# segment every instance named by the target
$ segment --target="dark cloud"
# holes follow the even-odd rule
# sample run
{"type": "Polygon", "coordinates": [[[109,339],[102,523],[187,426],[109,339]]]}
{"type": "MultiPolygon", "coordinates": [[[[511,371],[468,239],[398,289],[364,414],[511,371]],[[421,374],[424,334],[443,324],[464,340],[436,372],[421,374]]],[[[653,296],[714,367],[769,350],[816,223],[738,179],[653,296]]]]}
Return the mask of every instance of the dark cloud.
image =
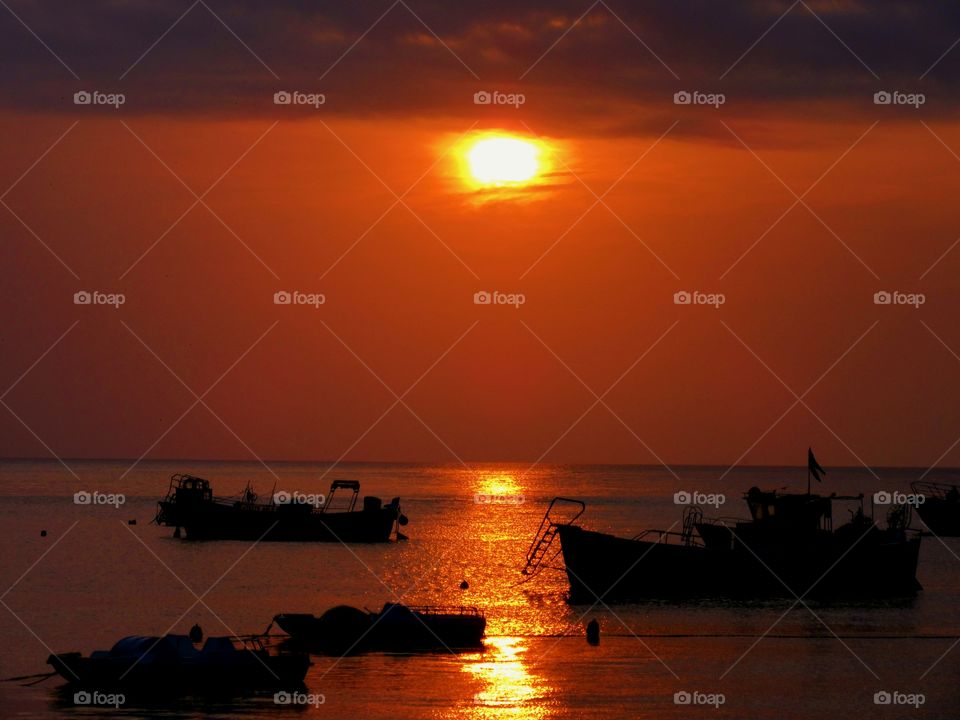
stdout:
{"type": "MultiPolygon", "coordinates": [[[[81,89],[124,92],[127,100],[122,112],[235,115],[308,114],[317,110],[274,106],[273,93],[281,89],[326,94],[325,114],[476,117],[484,113],[515,114],[550,131],[629,132],[659,128],[677,115],[672,93],[682,89],[724,93],[726,115],[790,112],[814,113],[830,118],[873,108],[873,92],[883,89],[926,93],[925,115],[954,112],[960,73],[960,47],[929,69],[960,36],[960,5],[902,0],[807,0],[627,2],[615,0],[593,6],[584,1],[450,3],[439,0],[319,3],[294,0],[266,4],[244,0],[206,0],[198,4],[142,0],[20,2],[9,5],[50,51],[9,13],[0,13],[0,100],[7,109],[77,112],[72,93],[81,89]],[[520,111],[474,106],[472,96],[479,89],[524,93],[527,102],[520,111]]],[[[919,112],[912,108],[886,108],[895,117],[919,112]]]]}

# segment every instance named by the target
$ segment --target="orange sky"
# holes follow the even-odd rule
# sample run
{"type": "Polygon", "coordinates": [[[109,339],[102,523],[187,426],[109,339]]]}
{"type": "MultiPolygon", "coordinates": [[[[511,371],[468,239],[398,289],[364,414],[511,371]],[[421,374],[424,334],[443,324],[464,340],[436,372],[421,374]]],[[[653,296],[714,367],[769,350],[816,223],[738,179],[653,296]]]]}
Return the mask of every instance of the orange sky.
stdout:
{"type": "MultiPolygon", "coordinates": [[[[955,200],[960,164],[960,126],[934,105],[911,116],[864,102],[813,98],[804,107],[751,101],[715,110],[609,98],[609,112],[623,129],[569,117],[532,94],[520,110],[456,105],[422,112],[334,107],[310,113],[169,113],[155,108],[92,112],[8,107],[0,116],[2,184],[10,211],[0,208],[4,316],[0,376],[6,409],[0,416],[0,455],[11,456],[314,459],[659,463],[800,463],[809,444],[826,465],[956,465],[960,460],[960,331],[957,327],[960,213],[955,200]],[[491,202],[464,183],[449,145],[469,128],[544,135],[556,168],[545,187],[491,202]],[[73,305],[72,295],[82,289],[125,294],[121,309],[73,305]],[[276,306],[272,295],[280,289],[325,294],[321,308],[276,306]],[[522,308],[477,306],[472,295],[481,290],[525,294],[522,308]],[[873,304],[877,290],[925,294],[920,309],[873,304]],[[722,308],[675,305],[674,292],[724,293],[722,308]],[[773,227],[785,210],[829,169],[808,195],[773,227]],[[207,196],[170,227],[227,170],[207,196]],[[76,121],[54,150],[30,167],[76,121]]],[[[484,86],[467,75],[450,97],[484,86]]],[[[559,72],[544,61],[545,78],[559,72]]]]}

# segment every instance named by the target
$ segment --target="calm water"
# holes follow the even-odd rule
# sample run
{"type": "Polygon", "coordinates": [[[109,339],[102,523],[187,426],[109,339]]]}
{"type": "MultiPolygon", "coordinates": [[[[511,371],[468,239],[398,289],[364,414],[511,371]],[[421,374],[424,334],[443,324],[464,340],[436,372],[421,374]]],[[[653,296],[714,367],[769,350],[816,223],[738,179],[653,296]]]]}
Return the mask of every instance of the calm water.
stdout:
{"type": "MultiPolygon", "coordinates": [[[[562,495],[587,501],[584,526],[631,536],[648,527],[666,528],[681,518],[672,496],[679,490],[726,494],[727,502],[716,514],[744,516],[741,492],[751,487],[805,489],[803,469],[739,469],[719,481],[723,468],[675,468],[679,481],[664,469],[629,467],[540,467],[526,475],[524,466],[452,467],[347,464],[325,477],[323,465],[270,463],[279,480],[259,463],[145,462],[121,479],[128,462],[70,462],[75,477],[55,461],[0,463],[0,584],[6,609],[0,607],[0,676],[7,677],[43,672],[48,652],[106,650],[120,635],[183,632],[198,621],[208,635],[258,632],[279,612],[316,612],[341,603],[374,609],[393,599],[415,604],[472,604],[483,608],[489,621],[485,653],[411,656],[370,655],[339,660],[316,657],[305,684],[326,699],[320,707],[276,707],[271,695],[197,706],[187,701],[105,710],[75,707],[54,678],[34,687],[0,682],[0,713],[5,717],[270,717],[311,715],[333,718],[684,718],[693,717],[806,718],[868,714],[884,717],[957,717],[960,712],[960,647],[950,651],[960,632],[960,542],[925,537],[918,576],[925,589],[915,600],[890,604],[794,607],[789,602],[648,604],[590,608],[565,603],[565,577],[552,570],[522,584],[519,566],[550,498],[562,495]],[[362,546],[180,541],[150,522],[172,472],[186,471],[210,478],[218,495],[238,493],[250,480],[264,496],[273,489],[323,494],[334,477],[361,480],[363,494],[402,498],[409,542],[362,546]],[[917,709],[873,704],[876,691],[923,693],[925,703],[917,709]],[[126,503],[119,507],[75,505],[74,492],[123,493],[126,503]],[[721,707],[675,705],[674,692],[723,693],[721,707]],[[604,635],[598,648],[587,645],[582,634],[584,615],[600,619],[604,635]],[[477,493],[522,495],[523,504],[479,504],[477,493]]],[[[879,481],[865,470],[832,470],[824,489],[841,493],[905,490],[921,471],[878,469],[879,481]]]]}

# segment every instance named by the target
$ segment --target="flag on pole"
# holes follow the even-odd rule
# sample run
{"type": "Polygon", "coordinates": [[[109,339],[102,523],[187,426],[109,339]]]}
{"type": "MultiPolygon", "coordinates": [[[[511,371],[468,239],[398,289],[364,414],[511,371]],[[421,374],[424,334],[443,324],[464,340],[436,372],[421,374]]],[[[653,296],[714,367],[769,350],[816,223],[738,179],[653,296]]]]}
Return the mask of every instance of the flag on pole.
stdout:
{"type": "Polygon", "coordinates": [[[814,454],[811,448],[808,448],[808,469],[811,475],[819,482],[821,482],[821,475],[825,475],[826,472],[816,459],[814,454]]]}

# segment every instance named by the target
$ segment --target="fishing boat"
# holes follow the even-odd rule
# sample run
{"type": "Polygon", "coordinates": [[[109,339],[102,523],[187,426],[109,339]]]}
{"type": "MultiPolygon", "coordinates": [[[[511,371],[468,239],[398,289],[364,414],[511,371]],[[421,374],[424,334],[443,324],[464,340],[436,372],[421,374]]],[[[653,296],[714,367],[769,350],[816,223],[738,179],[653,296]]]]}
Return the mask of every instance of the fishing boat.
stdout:
{"type": "Polygon", "coordinates": [[[168,634],[160,637],[132,636],[119,639],[109,651],[94,651],[87,657],[78,652],[51,654],[46,661],[69,685],[96,690],[153,690],[164,693],[213,692],[228,690],[251,690],[300,687],[311,663],[307,654],[300,652],[269,654],[258,638],[209,637],[199,649],[189,636],[168,634]]]}
{"type": "Polygon", "coordinates": [[[486,622],[483,612],[475,607],[409,606],[398,603],[386,603],[380,612],[371,612],[344,605],[331,608],[318,617],[311,614],[286,613],[274,616],[274,622],[297,643],[321,652],[340,656],[365,652],[395,652],[476,650],[482,648],[486,622]]]}
{"type": "Polygon", "coordinates": [[[276,493],[266,502],[261,501],[249,485],[239,497],[215,497],[209,480],[185,474],[174,474],[171,479],[167,495],[160,501],[155,521],[159,524],[175,528],[174,536],[196,540],[298,541],[361,543],[388,542],[394,534],[397,539],[406,539],[399,528],[407,524],[407,518],[401,511],[399,497],[386,504],[375,496],[364,496],[361,509],[356,509],[360,488],[359,481],[335,480],[331,485],[329,494],[320,502],[301,501],[299,494],[276,493]],[[339,491],[348,493],[346,503],[335,501],[339,491]]]}
{"type": "Polygon", "coordinates": [[[922,502],[918,502],[916,506],[917,512],[921,519],[933,533],[939,536],[953,537],[960,536],[960,487],[952,484],[922,481],[918,481],[910,484],[916,498],[922,497],[922,502]]]}
{"type": "Polygon", "coordinates": [[[569,583],[572,604],[667,598],[708,597],[751,598],[777,596],[809,598],[909,596],[922,589],[916,578],[921,533],[909,529],[909,508],[897,506],[889,512],[885,529],[863,513],[863,495],[849,496],[765,492],[754,486],[744,496],[751,517],[746,520],[704,517],[700,507],[692,505],[685,507],[681,531],[647,530],[629,539],[587,529],[577,524],[586,507],[581,501],[557,497],[551,502],[527,554],[523,574],[533,575],[561,554],[569,583]],[[833,528],[833,505],[842,501],[857,504],[848,523],[833,528]],[[559,538],[560,549],[548,558],[554,540],[559,538]]]}

